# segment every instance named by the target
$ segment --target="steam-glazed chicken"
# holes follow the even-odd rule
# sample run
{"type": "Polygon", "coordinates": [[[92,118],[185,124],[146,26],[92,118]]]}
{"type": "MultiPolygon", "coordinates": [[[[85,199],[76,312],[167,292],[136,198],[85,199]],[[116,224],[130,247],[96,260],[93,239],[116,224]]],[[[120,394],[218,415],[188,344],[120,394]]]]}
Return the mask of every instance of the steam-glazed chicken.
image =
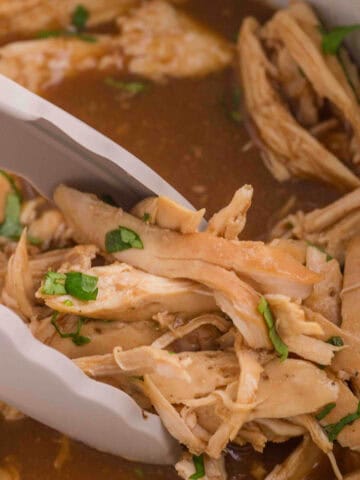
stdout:
{"type": "MultiPolygon", "coordinates": [[[[170,433],[187,448],[175,469],[186,480],[201,465],[207,478],[227,479],[223,453],[229,442],[248,443],[261,452],[270,441],[282,442],[303,435],[303,441],[281,467],[277,467],[267,478],[283,478],[284,472],[308,472],[323,454],[328,455],[337,476],[341,477],[332,452],[334,440],[357,451],[360,447],[360,432],[357,372],[360,367],[360,340],[357,336],[357,255],[359,242],[353,234],[347,255],[345,242],[337,246],[340,261],[346,256],[344,283],[338,260],[320,250],[327,227],[336,224],[336,211],[356,211],[357,191],[321,211],[294,215],[283,222],[295,222],[283,237],[268,244],[238,240],[253,193],[250,185],[240,189],[229,204],[210,220],[208,231],[200,233],[197,229],[204,212],[191,212],[165,198],[146,200],[135,206],[131,214],[105,203],[94,196],[59,185],[54,198],[64,225],[63,234],[51,243],[53,250],[45,251],[29,235],[32,225],[39,221],[35,199],[21,205],[16,184],[2,175],[3,201],[1,232],[4,246],[2,302],[18,312],[36,337],[67,355],[90,377],[116,385],[130,395],[145,409],[157,411],[170,433]],[[9,231],[9,202],[17,202],[19,207],[16,231],[9,231]],[[26,227],[21,220],[25,211],[31,220],[26,227]],[[317,236],[305,241],[317,224],[317,236]],[[70,238],[79,244],[74,247],[69,244],[70,238]]],[[[21,415],[4,404],[2,411],[9,420],[21,415]]]]}
{"type": "MultiPolygon", "coordinates": [[[[105,34],[99,35],[68,31],[43,32],[43,36],[55,37],[11,43],[0,48],[0,72],[31,90],[37,92],[68,77],[83,71],[93,69],[136,74],[155,80],[167,77],[188,77],[205,75],[211,72],[220,70],[229,65],[233,57],[233,48],[218,35],[194,21],[189,16],[162,0],[154,0],[118,17],[113,4],[116,3],[119,11],[123,8],[126,2],[112,2],[108,0],[110,20],[117,17],[118,33],[113,35],[105,34]]],[[[96,11],[93,22],[97,23],[96,11]]]]}
{"type": "Polygon", "coordinates": [[[277,180],[284,181],[293,176],[316,179],[329,183],[342,190],[351,190],[359,186],[355,165],[360,161],[360,135],[359,80],[357,70],[342,47],[330,53],[326,47],[324,30],[319,20],[309,5],[298,2],[275,14],[269,22],[262,26],[253,18],[246,19],[242,26],[238,42],[238,49],[242,84],[244,89],[245,103],[253,135],[260,148],[264,162],[277,180]]]}

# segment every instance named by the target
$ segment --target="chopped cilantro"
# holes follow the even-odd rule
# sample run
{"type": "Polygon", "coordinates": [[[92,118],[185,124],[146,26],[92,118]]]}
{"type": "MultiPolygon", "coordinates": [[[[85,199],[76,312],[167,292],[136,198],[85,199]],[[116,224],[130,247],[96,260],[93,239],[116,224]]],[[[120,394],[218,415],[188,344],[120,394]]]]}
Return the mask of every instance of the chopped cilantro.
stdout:
{"type": "Polygon", "coordinates": [[[138,467],[134,469],[134,472],[138,478],[145,478],[144,470],[142,468],[138,467]]]}
{"type": "Polygon", "coordinates": [[[10,192],[7,196],[5,207],[5,218],[3,222],[0,226],[0,236],[6,237],[12,240],[17,240],[20,238],[23,228],[20,222],[21,200],[16,192],[10,192]]]}
{"type": "Polygon", "coordinates": [[[51,323],[61,338],[71,338],[71,339],[75,345],[80,346],[87,344],[91,342],[91,339],[88,337],[80,335],[80,332],[83,325],[86,321],[86,320],[80,317],[79,317],[76,330],[75,332],[67,333],[63,333],[60,329],[57,323],[57,318],[59,314],[59,312],[54,312],[51,319],[51,323]]]}
{"type": "Polygon", "coordinates": [[[5,171],[1,169],[0,170],[0,174],[8,181],[11,186],[14,193],[16,193],[19,198],[20,202],[22,199],[22,194],[18,187],[17,187],[16,183],[14,179],[10,174],[5,171]]]}
{"type": "Polygon", "coordinates": [[[110,231],[106,234],[105,243],[106,250],[108,253],[112,253],[129,249],[133,248],[140,249],[144,248],[143,242],[137,233],[123,226],[119,226],[117,229],[110,231]]]}
{"type": "Polygon", "coordinates": [[[28,235],[27,240],[28,238],[28,242],[32,245],[36,246],[40,246],[42,244],[42,240],[36,237],[34,237],[30,235],[28,235]]]}
{"type": "Polygon", "coordinates": [[[336,403],[329,403],[316,415],[316,419],[319,421],[320,421],[326,417],[336,406],[336,403]]]}
{"type": "Polygon", "coordinates": [[[79,4],[75,9],[72,15],[72,17],[71,24],[75,27],[77,31],[80,31],[84,29],[88,20],[90,15],[89,12],[83,5],[79,4]]]}
{"type": "Polygon", "coordinates": [[[197,480],[201,478],[205,477],[205,470],[204,459],[203,455],[198,456],[194,455],[193,456],[193,461],[195,468],[195,473],[190,476],[188,480],[197,480]]]}
{"type": "Polygon", "coordinates": [[[78,299],[87,301],[96,299],[98,292],[97,284],[98,280],[98,277],[84,274],[80,272],[75,272],[59,273],[50,271],[45,274],[42,290],[42,293],[49,295],[64,295],[68,294],[78,299]]]}
{"type": "Polygon", "coordinates": [[[227,109],[229,118],[236,123],[242,123],[243,119],[243,117],[240,111],[241,101],[241,92],[240,88],[235,88],[232,93],[232,96],[229,109],[227,109]]]}
{"type": "Polygon", "coordinates": [[[355,421],[359,419],[360,419],[360,403],[359,401],[358,406],[356,412],[352,413],[349,414],[342,418],[336,423],[327,425],[323,427],[328,437],[331,442],[335,441],[337,437],[346,426],[353,423],[355,421]]]}
{"type": "Polygon", "coordinates": [[[37,37],[37,38],[42,39],[47,38],[68,37],[72,38],[70,37],[76,38],[89,43],[93,43],[97,42],[97,37],[90,34],[89,34],[81,32],[74,32],[63,30],[65,31],[59,30],[54,30],[52,31],[42,31],[38,32],[37,37]]]}
{"type": "Polygon", "coordinates": [[[323,247],[317,245],[311,242],[308,241],[306,242],[308,246],[315,248],[326,255],[326,260],[327,262],[331,261],[334,257],[333,257],[328,253],[326,251],[323,247]]]}
{"type": "Polygon", "coordinates": [[[96,300],[98,293],[97,282],[98,284],[98,277],[94,276],[87,275],[80,272],[66,272],[65,288],[66,292],[70,295],[81,300],[89,301],[90,300],[96,300]]]}
{"type": "Polygon", "coordinates": [[[42,288],[42,293],[48,295],[65,295],[67,292],[65,287],[66,275],[62,273],[52,272],[54,271],[48,271],[45,275],[42,288]]]}
{"type": "Polygon", "coordinates": [[[42,30],[37,33],[37,38],[41,39],[50,38],[54,38],[64,36],[64,31],[58,30],[42,30]]]}
{"type": "Polygon", "coordinates": [[[135,95],[140,93],[144,91],[148,88],[148,86],[145,82],[135,81],[124,81],[118,80],[113,77],[110,76],[105,78],[105,84],[131,94],[135,95]]]}
{"type": "Polygon", "coordinates": [[[143,218],[142,218],[145,224],[146,222],[147,224],[150,223],[151,219],[151,215],[149,213],[145,212],[143,215],[143,218]]]}
{"type": "Polygon", "coordinates": [[[38,32],[37,37],[40,39],[50,38],[67,37],[74,37],[86,42],[93,43],[97,41],[96,36],[82,32],[85,28],[90,15],[89,11],[82,5],[78,5],[75,9],[72,15],[71,20],[71,24],[69,28],[65,29],[45,30],[38,32]]]}
{"type": "Polygon", "coordinates": [[[322,48],[324,53],[334,55],[338,53],[340,47],[344,40],[346,36],[355,31],[360,30],[360,24],[353,24],[355,25],[339,26],[327,31],[323,28],[320,29],[322,36],[322,48]]]}
{"type": "Polygon", "coordinates": [[[339,336],[331,336],[326,342],[334,346],[340,347],[344,345],[343,339],[339,336]]]}
{"type": "Polygon", "coordinates": [[[272,313],[269,305],[265,297],[261,297],[260,301],[258,305],[258,311],[263,317],[268,328],[269,333],[269,337],[273,345],[275,350],[280,357],[281,361],[287,360],[288,354],[288,348],[286,344],[282,340],[277,331],[272,313]]]}

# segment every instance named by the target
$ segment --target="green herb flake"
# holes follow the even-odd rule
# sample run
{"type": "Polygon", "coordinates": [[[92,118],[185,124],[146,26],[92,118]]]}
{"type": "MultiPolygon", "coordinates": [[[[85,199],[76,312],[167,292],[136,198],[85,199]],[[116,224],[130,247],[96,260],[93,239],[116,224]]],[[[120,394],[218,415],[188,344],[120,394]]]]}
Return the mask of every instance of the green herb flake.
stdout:
{"type": "Polygon", "coordinates": [[[97,42],[97,37],[90,34],[74,31],[76,32],[57,30],[53,30],[55,31],[42,31],[38,32],[37,37],[37,38],[41,39],[48,38],[56,38],[60,37],[67,38],[76,38],[83,41],[90,43],[94,43],[97,42]]]}
{"type": "Polygon", "coordinates": [[[339,336],[332,336],[325,342],[334,346],[339,347],[343,346],[344,344],[343,339],[339,336]]]}
{"type": "Polygon", "coordinates": [[[133,248],[140,249],[144,248],[143,242],[137,233],[123,226],[119,226],[119,228],[115,230],[110,231],[106,234],[105,241],[105,245],[107,253],[113,253],[133,248]]]}
{"type": "Polygon", "coordinates": [[[23,228],[20,222],[21,202],[20,198],[16,192],[10,192],[7,196],[5,207],[5,217],[4,222],[0,226],[0,236],[8,238],[12,240],[17,240],[20,238],[23,228]]]}
{"type": "Polygon", "coordinates": [[[149,224],[151,220],[151,215],[149,213],[145,212],[143,215],[142,219],[144,223],[149,224]]]}
{"type": "Polygon", "coordinates": [[[319,421],[320,421],[326,417],[336,406],[336,403],[329,403],[316,415],[316,419],[319,421]]]}
{"type": "Polygon", "coordinates": [[[282,340],[277,331],[272,313],[269,305],[265,297],[261,297],[260,301],[258,305],[258,311],[263,317],[268,328],[269,337],[273,345],[275,350],[280,357],[281,361],[287,360],[288,356],[288,348],[286,344],[282,340]]]}
{"type": "Polygon", "coordinates": [[[347,415],[341,419],[336,423],[327,425],[323,427],[330,441],[333,442],[335,441],[337,437],[346,426],[351,424],[355,421],[359,419],[360,419],[360,403],[359,401],[358,406],[356,412],[347,415]]]}
{"type": "Polygon", "coordinates": [[[360,24],[353,24],[355,25],[339,26],[328,31],[325,31],[322,27],[320,30],[322,34],[322,48],[324,53],[332,55],[336,55],[346,36],[355,31],[360,30],[360,24]]]}
{"type": "Polygon", "coordinates": [[[71,300],[67,299],[68,300],[64,300],[63,303],[65,306],[69,306],[70,307],[74,306],[74,304],[71,300]]]}
{"type": "Polygon", "coordinates": [[[75,9],[72,15],[71,25],[75,27],[77,31],[80,31],[84,29],[88,20],[90,15],[88,10],[82,5],[78,5],[75,9]]]}
{"type": "Polygon", "coordinates": [[[82,5],[78,5],[75,9],[72,15],[71,20],[71,26],[67,29],[62,30],[57,29],[53,30],[44,30],[37,33],[37,38],[41,39],[52,38],[67,37],[80,39],[80,40],[91,43],[95,43],[97,40],[96,36],[84,32],[85,27],[90,15],[89,11],[82,5]]]}
{"type": "Polygon", "coordinates": [[[66,274],[65,287],[66,293],[78,299],[87,301],[92,300],[96,300],[98,293],[97,282],[98,284],[98,277],[94,276],[87,275],[80,272],[68,272],[66,274]]]}
{"type": "Polygon", "coordinates": [[[193,456],[193,461],[195,468],[195,473],[190,476],[188,480],[197,480],[201,478],[205,477],[205,470],[204,459],[203,455],[198,456],[194,455],[193,456]]]}
{"type": "Polygon", "coordinates": [[[243,116],[241,112],[240,113],[241,100],[242,94],[240,89],[239,88],[235,88],[232,93],[232,96],[230,109],[228,112],[229,118],[236,123],[242,123],[243,121],[243,116]]]}
{"type": "Polygon", "coordinates": [[[30,235],[28,235],[27,239],[30,244],[36,246],[40,246],[42,244],[42,240],[36,237],[34,237],[30,235]]]}
{"type": "Polygon", "coordinates": [[[123,91],[129,93],[133,95],[136,95],[145,91],[148,87],[148,86],[145,82],[135,81],[125,81],[117,80],[116,78],[112,77],[106,77],[105,80],[105,84],[109,86],[123,91]]]}
{"type": "Polygon", "coordinates": [[[66,275],[62,273],[52,272],[54,271],[48,271],[45,275],[42,288],[42,293],[48,295],[65,295],[67,292],[65,287],[66,275]]]}
{"type": "MultiPolygon", "coordinates": [[[[78,299],[87,301],[92,300],[96,300],[98,293],[97,282],[98,284],[98,277],[87,275],[80,272],[59,273],[50,271],[44,277],[42,292],[47,295],[64,295],[68,294],[78,299]]],[[[69,300],[65,300],[64,305],[72,306],[74,304],[69,300]],[[71,304],[65,302],[70,302],[71,304]]]]}
{"type": "Polygon", "coordinates": [[[308,241],[306,242],[308,246],[315,248],[326,255],[326,260],[327,262],[331,261],[334,257],[333,257],[327,252],[326,251],[323,247],[317,245],[311,242],[308,241]]]}
{"type": "Polygon", "coordinates": [[[111,195],[107,194],[105,194],[100,197],[103,202],[109,204],[107,205],[116,206],[116,203],[111,195]]]}
{"type": "Polygon", "coordinates": [[[139,467],[138,467],[134,469],[134,472],[137,477],[143,479],[141,478],[145,478],[145,475],[143,469],[139,467]]]}
{"type": "Polygon", "coordinates": [[[71,338],[74,344],[78,346],[82,346],[91,342],[91,339],[88,337],[80,335],[80,332],[83,325],[86,321],[84,318],[79,317],[76,330],[75,332],[67,333],[63,333],[57,323],[57,319],[59,314],[59,312],[54,312],[51,319],[51,323],[61,338],[71,338]]]}
{"type": "Polygon", "coordinates": [[[44,31],[39,31],[36,36],[39,39],[53,38],[57,38],[63,36],[64,34],[64,32],[60,30],[42,30],[44,31]]]}
{"type": "Polygon", "coordinates": [[[20,202],[22,201],[22,194],[16,183],[14,178],[8,173],[5,171],[1,169],[0,168],[0,173],[9,183],[13,190],[15,194],[16,193],[19,198],[20,202]]]}

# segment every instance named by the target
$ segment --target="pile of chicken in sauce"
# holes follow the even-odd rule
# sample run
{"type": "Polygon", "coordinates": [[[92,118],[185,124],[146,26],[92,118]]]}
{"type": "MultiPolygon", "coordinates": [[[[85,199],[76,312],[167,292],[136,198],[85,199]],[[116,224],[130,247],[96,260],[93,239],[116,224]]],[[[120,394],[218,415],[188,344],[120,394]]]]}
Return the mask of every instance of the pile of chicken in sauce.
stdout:
{"type": "MultiPolygon", "coordinates": [[[[272,480],[310,478],[317,466],[327,457],[333,479],[359,479],[356,462],[342,462],[341,457],[360,449],[360,341],[358,311],[360,300],[360,181],[358,177],[360,123],[358,70],[341,43],[351,29],[326,30],[310,6],[299,2],[275,14],[264,26],[252,17],[243,20],[236,46],[195,20],[172,2],[160,1],[67,1],[61,6],[49,2],[25,0],[0,5],[0,34],[25,40],[10,41],[0,48],[0,72],[35,92],[91,69],[130,73],[142,79],[127,81],[108,75],[106,84],[134,96],[148,88],[148,82],[165,82],[169,78],[202,77],[235,65],[244,102],[244,112],[237,103],[229,113],[235,122],[246,121],[251,137],[250,147],[257,147],[268,169],[279,182],[298,177],[322,181],[348,193],[324,207],[307,212],[292,210],[290,201],[265,242],[241,240],[255,191],[250,184],[237,189],[230,202],[210,218],[205,231],[199,231],[206,210],[190,211],[164,197],[145,199],[127,212],[95,196],[60,185],[54,194],[55,208],[40,197],[29,198],[21,180],[4,171],[0,176],[1,302],[18,313],[36,338],[66,355],[88,376],[126,391],[146,411],[156,412],[172,435],[183,445],[183,456],[174,467],[180,478],[212,480],[239,478],[228,457],[249,446],[261,456],[271,444],[283,444],[288,456],[274,467],[254,467],[249,478],[272,480]],[[116,19],[112,32],[94,33],[91,28],[116,19]]],[[[20,479],[15,462],[7,458],[0,469],[0,480],[20,479]]],[[[9,405],[0,404],[6,422],[17,422],[24,416],[9,405]]],[[[69,454],[65,438],[56,462],[63,463],[69,454]]]]}

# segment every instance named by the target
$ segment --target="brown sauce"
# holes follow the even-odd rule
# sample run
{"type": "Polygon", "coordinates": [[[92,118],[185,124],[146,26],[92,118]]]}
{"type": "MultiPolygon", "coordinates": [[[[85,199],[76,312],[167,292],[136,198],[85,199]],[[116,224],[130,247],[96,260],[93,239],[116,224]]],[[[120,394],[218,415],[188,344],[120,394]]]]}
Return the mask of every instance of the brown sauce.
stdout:
{"type": "MultiPolygon", "coordinates": [[[[291,197],[295,196],[294,209],[309,209],[326,204],[338,196],[335,191],[316,183],[305,182],[277,183],[263,165],[258,151],[253,148],[244,152],[244,146],[250,141],[244,126],[231,120],[224,109],[224,99],[234,87],[234,74],[230,70],[201,79],[172,80],[160,85],[150,85],[147,91],[127,100],[117,90],[106,85],[104,81],[108,73],[86,73],[47,90],[44,94],[48,99],[83,120],[119,143],[152,167],[189,199],[197,207],[206,207],[209,215],[228,202],[235,190],[244,183],[252,184],[256,192],[246,231],[247,238],[264,237],[276,214],[291,197]]],[[[137,465],[96,451],[71,440],[70,457],[58,471],[54,467],[54,461],[58,453],[60,434],[29,419],[13,423],[0,422],[0,460],[9,457],[18,466],[22,480],[131,480],[136,479],[173,480],[177,478],[173,468],[137,465]]],[[[254,0],[191,0],[183,8],[230,39],[235,39],[242,17],[251,14],[263,20],[270,14],[269,10],[254,0]]],[[[229,480],[243,480],[260,479],[288,454],[297,442],[291,442],[286,445],[270,445],[263,454],[256,453],[249,447],[237,448],[228,455],[229,480]]],[[[328,460],[325,458],[308,479],[315,480],[334,478],[328,460]]],[[[343,472],[349,471],[358,464],[358,458],[343,449],[338,455],[343,472]]]]}

